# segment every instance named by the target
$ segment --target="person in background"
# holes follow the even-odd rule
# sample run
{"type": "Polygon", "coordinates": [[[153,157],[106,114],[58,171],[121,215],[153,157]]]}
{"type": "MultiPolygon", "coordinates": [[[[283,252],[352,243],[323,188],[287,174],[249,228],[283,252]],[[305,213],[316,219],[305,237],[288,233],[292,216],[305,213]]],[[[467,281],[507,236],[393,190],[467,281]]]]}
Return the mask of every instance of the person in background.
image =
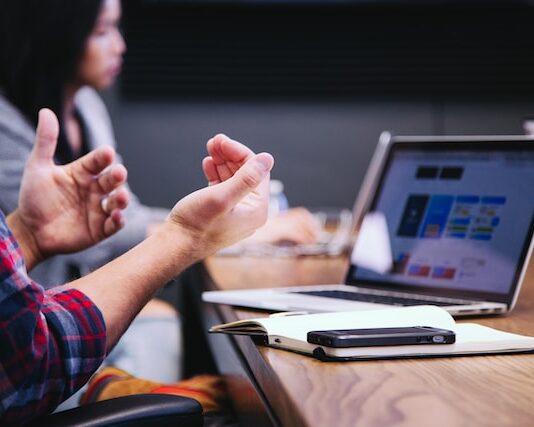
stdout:
{"type": "MultiPolygon", "coordinates": [[[[32,148],[38,110],[43,107],[50,107],[60,119],[59,140],[55,154],[56,163],[63,164],[72,161],[98,147],[107,146],[115,148],[116,144],[109,115],[97,92],[111,86],[120,72],[126,46],[119,29],[121,14],[120,0],[1,0],[0,24],[0,208],[9,213],[16,209],[24,166],[32,148]]],[[[179,320],[173,308],[159,300],[151,300],[110,357],[109,362],[136,375],[164,382],[174,382],[180,375],[179,320]]],[[[95,246],[81,252],[50,258],[32,272],[32,277],[47,287],[54,286],[75,277],[83,276],[133,247],[164,221],[169,210],[144,206],[130,189],[130,203],[125,212],[126,225],[120,232],[95,246]]],[[[264,241],[292,241],[296,243],[309,243],[317,238],[319,230],[310,213],[301,209],[288,212],[281,217],[272,219],[254,239],[264,241]]],[[[117,154],[115,162],[123,163],[117,154]]]]}
{"type": "Polygon", "coordinates": [[[245,146],[219,134],[207,143],[208,155],[202,163],[209,186],[186,196],[176,204],[160,228],[152,235],[126,253],[88,275],[57,288],[46,290],[28,277],[27,270],[52,255],[83,249],[117,232],[125,224],[122,212],[128,202],[128,194],[122,187],[126,179],[126,171],[122,165],[111,166],[115,152],[107,147],[96,150],[65,166],[54,165],[53,158],[58,131],[58,123],[51,110],[41,110],[36,139],[23,174],[18,207],[6,217],[0,210],[0,373],[0,424],[22,424],[50,412],[61,402],[87,381],[136,315],[158,289],[190,265],[224,247],[246,237],[265,222],[267,216],[269,173],[273,165],[273,157],[267,153],[255,154],[245,146]]]}

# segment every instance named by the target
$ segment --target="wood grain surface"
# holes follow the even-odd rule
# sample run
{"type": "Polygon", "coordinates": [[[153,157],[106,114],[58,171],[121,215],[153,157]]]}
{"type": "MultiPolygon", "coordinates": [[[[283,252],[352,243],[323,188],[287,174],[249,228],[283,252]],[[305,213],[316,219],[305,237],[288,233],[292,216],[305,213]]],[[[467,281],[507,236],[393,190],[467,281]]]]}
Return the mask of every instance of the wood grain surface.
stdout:
{"type": "MultiPolygon", "coordinates": [[[[236,342],[242,352],[251,371],[282,426],[534,426],[534,355],[478,356],[439,358],[325,363],[302,355],[254,344],[249,337],[237,337],[236,342]]],[[[207,269],[218,288],[223,289],[327,283],[341,282],[348,264],[345,258],[314,258],[286,259],[214,257],[206,261],[207,269]]],[[[510,314],[502,316],[469,318],[460,322],[476,322],[500,329],[534,336],[534,273],[531,267],[515,308],[510,314]]],[[[222,306],[221,311],[224,321],[261,316],[262,313],[222,306]]]]}

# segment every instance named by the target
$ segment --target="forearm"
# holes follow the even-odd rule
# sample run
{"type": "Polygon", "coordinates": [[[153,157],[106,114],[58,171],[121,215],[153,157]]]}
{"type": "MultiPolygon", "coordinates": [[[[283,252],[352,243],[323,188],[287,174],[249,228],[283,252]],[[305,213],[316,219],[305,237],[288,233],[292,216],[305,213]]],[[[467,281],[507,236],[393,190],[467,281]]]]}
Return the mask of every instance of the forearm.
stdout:
{"type": "Polygon", "coordinates": [[[150,237],[123,255],[97,270],[73,282],[69,286],[78,289],[87,295],[99,308],[105,320],[107,331],[107,348],[111,349],[136,315],[150,299],[154,293],[190,265],[199,260],[204,253],[199,247],[199,239],[194,239],[187,233],[176,230],[177,226],[172,226],[167,224],[164,230],[150,237]]]}

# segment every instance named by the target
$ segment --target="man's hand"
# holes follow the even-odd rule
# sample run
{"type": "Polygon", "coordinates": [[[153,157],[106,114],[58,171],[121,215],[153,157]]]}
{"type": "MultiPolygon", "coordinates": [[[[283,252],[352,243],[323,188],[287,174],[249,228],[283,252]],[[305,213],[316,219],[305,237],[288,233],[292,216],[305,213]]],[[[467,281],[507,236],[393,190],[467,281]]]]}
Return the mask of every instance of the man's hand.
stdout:
{"type": "Polygon", "coordinates": [[[169,217],[168,224],[180,226],[183,237],[189,237],[192,247],[199,259],[211,254],[222,247],[230,245],[250,235],[266,221],[269,196],[269,173],[275,161],[269,153],[255,154],[245,146],[222,135],[217,135],[207,143],[208,155],[203,162],[203,169],[210,186],[185,197],[176,204],[169,217]]]}
{"type": "Polygon", "coordinates": [[[8,222],[22,247],[26,262],[29,268],[41,260],[56,253],[65,253],[78,251],[86,248],[117,232],[123,225],[122,210],[128,205],[128,194],[126,189],[121,187],[126,181],[127,172],[123,165],[111,165],[115,156],[113,149],[106,147],[99,148],[71,163],[64,166],[54,165],[54,157],[59,131],[59,124],[53,112],[47,109],[39,111],[39,119],[35,144],[27,162],[21,185],[18,209],[8,217],[8,222]]]}
{"type": "MultiPolygon", "coordinates": [[[[266,220],[266,224],[261,227],[247,239],[245,243],[267,243],[276,244],[282,242],[289,242],[293,244],[309,244],[314,243],[318,240],[321,228],[317,221],[309,211],[303,208],[294,208],[266,220]]],[[[245,146],[222,135],[218,135],[210,140],[207,145],[209,156],[204,159],[203,166],[206,177],[211,185],[225,181],[235,174],[238,169],[255,154],[245,146]]]]}

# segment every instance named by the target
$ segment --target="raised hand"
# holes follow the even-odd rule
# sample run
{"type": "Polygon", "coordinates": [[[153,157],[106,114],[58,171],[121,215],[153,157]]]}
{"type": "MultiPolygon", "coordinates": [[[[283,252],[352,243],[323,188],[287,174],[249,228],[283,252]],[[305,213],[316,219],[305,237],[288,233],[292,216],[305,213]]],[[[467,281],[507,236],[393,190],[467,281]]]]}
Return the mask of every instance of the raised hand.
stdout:
{"type": "MultiPolygon", "coordinates": [[[[309,244],[314,243],[318,240],[321,229],[318,223],[310,212],[303,208],[294,208],[268,219],[266,223],[244,242],[248,244],[265,243],[276,244],[282,242],[289,242],[293,244],[309,244]]],[[[203,168],[205,175],[211,185],[219,183],[229,178],[249,159],[255,155],[248,147],[223,135],[218,135],[207,142],[208,156],[203,160],[203,168]]]]}
{"type": "Polygon", "coordinates": [[[182,232],[189,236],[199,258],[206,256],[225,246],[232,244],[251,234],[266,221],[269,196],[269,173],[275,161],[269,153],[254,154],[249,148],[223,135],[217,135],[207,143],[208,155],[203,162],[203,169],[210,185],[185,197],[176,204],[168,219],[168,224],[180,226],[182,232]]]}
{"type": "Polygon", "coordinates": [[[123,165],[112,165],[115,154],[112,148],[106,147],[99,148],[69,164],[60,166],[54,164],[54,156],[59,130],[58,122],[53,112],[47,109],[39,111],[39,119],[35,144],[27,162],[21,185],[18,208],[8,219],[25,234],[25,241],[35,259],[26,262],[31,264],[53,254],[72,252],[86,248],[117,232],[123,225],[122,209],[126,208],[128,201],[127,189],[121,187],[126,181],[127,172],[123,165]]]}

